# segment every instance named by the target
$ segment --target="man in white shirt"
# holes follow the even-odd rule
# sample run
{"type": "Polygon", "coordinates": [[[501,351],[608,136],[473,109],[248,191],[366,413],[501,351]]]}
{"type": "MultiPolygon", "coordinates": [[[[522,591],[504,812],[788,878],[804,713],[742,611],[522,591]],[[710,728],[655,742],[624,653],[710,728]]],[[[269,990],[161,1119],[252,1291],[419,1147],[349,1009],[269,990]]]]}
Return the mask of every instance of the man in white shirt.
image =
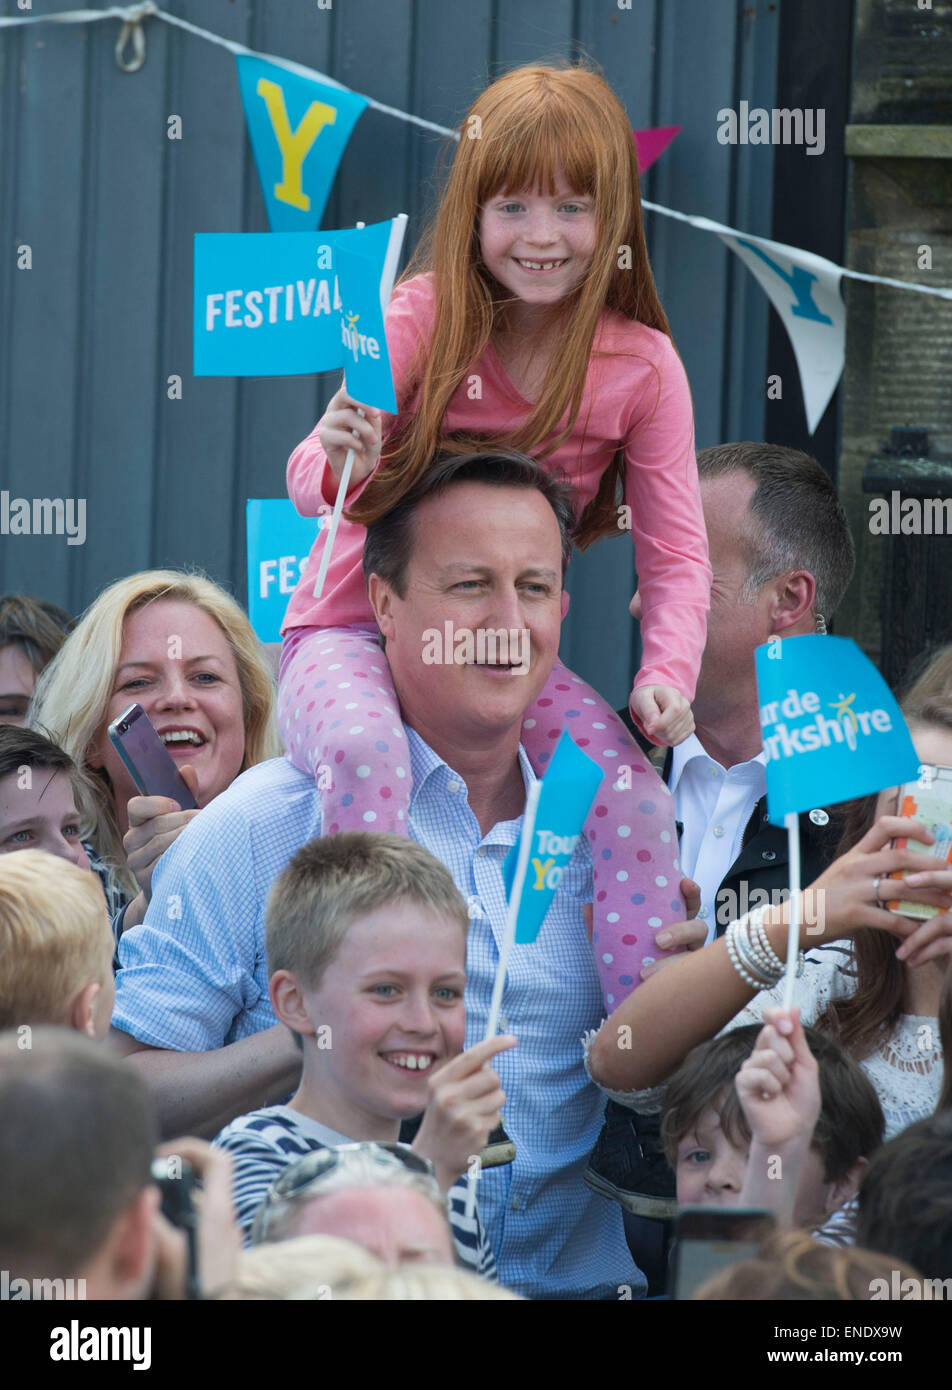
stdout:
{"type": "MultiPolygon", "coordinates": [[[[772,636],[789,637],[824,631],[851,578],[855,556],[846,518],[832,483],[816,461],[799,451],[766,444],[742,443],[717,446],[697,454],[713,574],[707,641],[694,704],[696,732],[668,754],[662,772],[675,797],[675,815],[681,827],[681,868],[700,885],[700,917],[708,922],[708,941],[746,911],[755,888],[777,892],[786,881],[786,833],[765,824],[765,762],[759,720],[754,651],[772,636]]],[[[821,872],[831,852],[828,812],[819,807],[802,816],[803,882],[808,883],[821,872]]],[[[632,600],[632,615],[639,616],[639,595],[632,600]]]]}
{"type": "MultiPolygon", "coordinates": [[[[809,454],[779,446],[744,441],[701,450],[697,459],[713,577],[706,644],[693,705],[696,731],[674,749],[657,750],[662,775],[674,794],[682,871],[700,886],[699,918],[707,922],[707,942],[722,934],[729,922],[787,886],[787,832],[767,823],[765,765],[760,728],[754,652],[772,636],[789,637],[824,631],[852,576],[855,551],[845,515],[829,476],[809,454]]],[[[660,1220],[675,1214],[674,1182],[657,1138],[657,1116],[643,1116],[609,1103],[604,1129],[585,1179],[598,1191],[615,1197],[634,1216],[655,1218],[653,1223],[626,1221],[630,1247],[645,1273],[664,1266],[646,1247],[661,1234],[660,1220]]],[[[835,839],[828,812],[820,806],[800,816],[803,884],[813,882],[832,856],[835,839]]],[[[641,618],[640,596],[636,593],[630,606],[633,617],[641,618]]],[[[643,977],[665,966],[663,961],[644,970],[643,977]]]]}

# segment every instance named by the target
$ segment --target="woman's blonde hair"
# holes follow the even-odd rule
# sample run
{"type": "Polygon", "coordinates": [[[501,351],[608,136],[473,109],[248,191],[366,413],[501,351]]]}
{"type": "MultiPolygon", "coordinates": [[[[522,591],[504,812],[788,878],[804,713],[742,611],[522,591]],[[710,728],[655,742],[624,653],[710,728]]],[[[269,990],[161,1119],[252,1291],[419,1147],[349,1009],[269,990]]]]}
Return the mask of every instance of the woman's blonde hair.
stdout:
{"type": "MultiPolygon", "coordinates": [[[[491,275],[481,258],[479,216],[481,205],[498,194],[539,187],[552,197],[560,171],[573,191],[593,197],[597,241],[588,273],[558,308],[561,328],[541,393],[525,424],[512,435],[480,439],[480,447],[507,448],[543,458],[568,437],[579,414],[598,320],[606,307],[667,335],[670,331],[652,277],[642,223],[638,166],[630,121],[613,89],[597,72],[579,65],[531,65],[507,73],[482,93],[467,112],[439,211],[402,279],[432,268],[436,293],[434,337],[415,368],[409,391],[420,395],[384,464],[346,515],[366,526],[390,510],[425,471],[438,450],[471,453],[477,441],[442,438],[443,421],[449,402],[485,349],[514,299],[491,275]]],[[[616,494],[622,474],[619,454],[581,518],[574,542],[583,548],[601,535],[617,532],[616,494]]]]}
{"type": "Polygon", "coordinates": [[[111,584],[88,608],[51,663],[39,676],[29,714],[29,726],[42,730],[71,756],[93,785],[96,821],[90,839],[114,884],[133,897],[139,889],[125,862],[110,780],[104,768],[90,768],[87,752],[102,727],[120,658],[125,618],[151,603],[166,600],[192,603],[212,618],[223,631],[236,661],[242,696],[245,733],[244,755],[239,772],[283,752],[274,718],[274,681],[250,622],[235,600],[215,582],[200,573],[169,570],[142,571],[111,584]]]}
{"type": "Polygon", "coordinates": [[[363,1247],[346,1239],[325,1235],[306,1235],[246,1249],[241,1252],[234,1280],[214,1296],[223,1300],[312,1301],[336,1299],[345,1285],[381,1274],[384,1270],[383,1262],[363,1247]]]}
{"type": "Polygon", "coordinates": [[[945,644],[922,656],[914,663],[909,675],[910,683],[901,704],[915,708],[935,699],[952,699],[952,644],[945,644]]]}
{"type": "Polygon", "coordinates": [[[519,1295],[470,1271],[449,1265],[414,1263],[401,1264],[397,1269],[386,1268],[342,1285],[335,1295],[339,1300],[352,1301],[522,1301],[519,1295]]]}

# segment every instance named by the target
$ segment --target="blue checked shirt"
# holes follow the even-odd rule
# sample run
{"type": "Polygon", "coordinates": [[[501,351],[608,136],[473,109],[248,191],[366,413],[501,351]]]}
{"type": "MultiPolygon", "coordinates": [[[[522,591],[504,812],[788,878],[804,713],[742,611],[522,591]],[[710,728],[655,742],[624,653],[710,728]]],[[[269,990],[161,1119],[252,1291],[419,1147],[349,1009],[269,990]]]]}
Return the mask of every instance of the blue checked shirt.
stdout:
{"type": "MultiPolygon", "coordinates": [[[[483,1171],[478,1184],[479,1207],[495,1256],[501,1282],[530,1298],[641,1298],[647,1285],[627,1251],[620,1208],[591,1192],[582,1181],[601,1127],[604,1098],[583,1070],[581,1039],[585,1030],[597,1028],[605,1015],[592,952],[585,932],[583,905],[592,900],[592,868],[589,844],[583,836],[559,886],[536,943],[512,947],[499,1027],[518,1036],[518,1046],[494,1059],[507,1097],[503,1122],[517,1149],[514,1163],[483,1171]]],[[[251,768],[192,821],[158,863],[146,922],[122,935],[113,1025],[143,1042],[162,1049],[197,1051],[218,1048],[273,1025],[265,951],[265,908],[270,885],[300,846],[322,833],[321,799],[313,781],[281,758],[251,768]]],[[[413,785],[408,820],[409,834],[447,865],[470,908],[466,996],[468,1047],[484,1036],[507,906],[501,865],[521,830],[521,819],[499,823],[482,837],[462,780],[411,729],[407,730],[413,785]]],[[[522,773],[528,786],[535,776],[520,748],[522,773]]]]}

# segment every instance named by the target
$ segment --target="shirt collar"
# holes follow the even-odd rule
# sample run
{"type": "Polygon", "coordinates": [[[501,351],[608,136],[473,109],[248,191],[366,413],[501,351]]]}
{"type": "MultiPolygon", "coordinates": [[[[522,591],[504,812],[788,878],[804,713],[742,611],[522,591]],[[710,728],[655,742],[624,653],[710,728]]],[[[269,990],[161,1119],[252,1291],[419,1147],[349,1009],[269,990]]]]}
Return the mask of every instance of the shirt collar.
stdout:
{"type": "MultiPolygon", "coordinates": [[[[712,764],[716,762],[706,751],[694,732],[672,749],[672,757],[669,786],[672,793],[676,792],[681,778],[688,765],[696,759],[712,764]]],[[[756,765],[766,766],[766,754],[762,748],[759,753],[745,763],[737,764],[730,771],[740,768],[752,768],[756,765]]]]}
{"type": "MultiPolygon", "coordinates": [[[[466,784],[463,778],[445,763],[414,729],[404,724],[408,745],[412,783],[410,802],[411,807],[430,778],[453,780],[466,784]]],[[[518,758],[526,790],[538,779],[532,768],[522,743],[518,747],[518,758]]]]}

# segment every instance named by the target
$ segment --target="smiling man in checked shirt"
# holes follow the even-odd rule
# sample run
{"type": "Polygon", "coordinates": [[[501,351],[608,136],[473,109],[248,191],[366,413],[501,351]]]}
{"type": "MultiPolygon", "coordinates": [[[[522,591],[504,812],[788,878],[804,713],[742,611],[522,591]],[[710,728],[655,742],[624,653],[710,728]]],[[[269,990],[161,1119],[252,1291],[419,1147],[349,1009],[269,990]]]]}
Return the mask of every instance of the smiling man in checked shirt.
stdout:
{"type": "MultiPolygon", "coordinates": [[[[399,697],[402,724],[395,720],[391,736],[407,738],[412,780],[408,833],[446,864],[471,908],[467,963],[467,1046],[483,1037],[506,910],[502,863],[518,837],[527,786],[535,778],[519,742],[523,716],[540,692],[557,657],[561,622],[569,602],[562,588],[573,508],[568,493],[538,465],[515,456],[479,455],[442,464],[368,534],[369,591],[399,697]],[[466,628],[530,630],[529,671],[423,662],[424,633],[448,619],[466,628]],[[404,507],[409,518],[405,584],[393,582],[394,520],[404,507]]],[[[237,1114],[283,1100],[296,1085],[299,1054],[270,1009],[264,945],[265,903],[271,883],[299,847],[322,832],[321,795],[314,782],[282,758],[249,770],[196,817],[158,864],[147,919],[122,937],[113,1040],[137,1064],[155,1092],[166,1131],[214,1133],[237,1114]]],[[[587,1190],[582,1177],[602,1121],[603,1097],[584,1072],[580,1039],[603,1019],[601,993],[586,930],[585,906],[593,899],[589,842],[582,836],[535,944],[512,948],[499,1027],[518,1035],[518,1046],[495,1060],[507,1098],[503,1121],[516,1146],[515,1162],[481,1173],[479,1205],[503,1283],[532,1298],[637,1298],[646,1286],[626,1247],[620,1208],[587,1190]]]]}

